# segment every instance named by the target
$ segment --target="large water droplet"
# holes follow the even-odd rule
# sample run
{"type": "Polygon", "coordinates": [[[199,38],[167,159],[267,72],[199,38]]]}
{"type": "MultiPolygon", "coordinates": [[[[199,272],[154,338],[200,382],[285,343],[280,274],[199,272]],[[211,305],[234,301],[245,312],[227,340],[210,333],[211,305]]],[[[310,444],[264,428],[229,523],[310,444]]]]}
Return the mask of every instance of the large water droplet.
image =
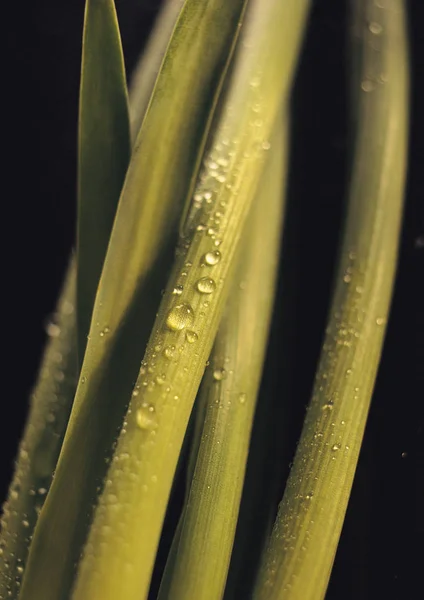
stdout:
{"type": "Polygon", "coordinates": [[[173,331],[179,331],[183,329],[192,325],[194,320],[194,312],[191,306],[187,303],[176,305],[176,306],[169,311],[166,321],[166,324],[169,329],[173,331]]]}
{"type": "Polygon", "coordinates": [[[205,254],[203,258],[203,262],[207,265],[212,266],[216,265],[220,260],[221,258],[221,253],[218,251],[213,251],[205,254]]]}
{"type": "Polygon", "coordinates": [[[200,293],[205,294],[210,294],[214,292],[216,288],[216,285],[214,280],[208,277],[204,277],[200,279],[199,279],[196,284],[196,288],[200,293]]]}

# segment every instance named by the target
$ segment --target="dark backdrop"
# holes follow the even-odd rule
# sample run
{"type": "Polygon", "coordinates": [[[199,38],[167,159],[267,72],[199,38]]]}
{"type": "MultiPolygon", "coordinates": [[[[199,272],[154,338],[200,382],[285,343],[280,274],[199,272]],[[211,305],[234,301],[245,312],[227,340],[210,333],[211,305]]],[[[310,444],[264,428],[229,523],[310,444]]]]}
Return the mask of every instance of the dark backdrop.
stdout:
{"type": "MultiPolygon", "coordinates": [[[[74,237],[75,217],[76,148],[77,106],[83,8],[83,0],[36,0],[10,4],[3,14],[3,35],[7,42],[6,63],[2,79],[2,197],[3,267],[2,388],[0,423],[0,498],[4,498],[27,408],[27,402],[46,337],[44,326],[54,306],[74,237]]],[[[410,600],[424,594],[419,571],[422,567],[424,524],[424,456],[423,452],[424,352],[423,238],[424,232],[424,44],[421,0],[409,0],[413,76],[411,134],[408,187],[398,275],[384,352],[354,487],[328,595],[329,600],[378,598],[410,600]]],[[[292,453],[311,388],[325,320],[345,186],[346,162],[345,32],[346,8],[344,1],[316,0],[295,88],[294,156],[292,166],[292,183],[298,201],[287,216],[291,232],[284,243],[296,270],[290,294],[295,313],[290,323],[294,407],[288,454],[292,453]]],[[[117,0],[128,73],[133,67],[160,6],[160,0],[117,0]]],[[[286,321],[279,308],[285,301],[279,293],[269,351],[273,357],[266,383],[278,392],[280,340],[286,321]]]]}

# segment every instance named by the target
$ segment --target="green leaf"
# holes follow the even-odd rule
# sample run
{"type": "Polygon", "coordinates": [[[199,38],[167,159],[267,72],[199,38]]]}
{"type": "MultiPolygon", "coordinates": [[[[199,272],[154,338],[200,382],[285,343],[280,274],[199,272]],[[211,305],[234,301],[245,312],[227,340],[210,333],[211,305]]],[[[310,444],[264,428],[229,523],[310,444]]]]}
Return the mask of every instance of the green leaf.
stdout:
{"type": "Polygon", "coordinates": [[[80,365],[83,360],[95,297],[118,202],[130,156],[130,140],[126,77],[118,23],[115,10],[114,0],[87,0],[85,8],[79,107],[78,171],[77,292],[78,351],[80,365]]]}
{"type": "Polygon", "coordinates": [[[131,99],[130,110],[130,120],[132,139],[134,143],[138,133],[148,106],[152,90],[156,79],[159,73],[166,51],[180,12],[185,0],[167,0],[164,4],[156,20],[148,41],[147,45],[132,75],[130,85],[130,95],[131,99]]]}
{"type": "Polygon", "coordinates": [[[49,338],[44,354],[36,385],[32,394],[29,414],[20,445],[13,478],[1,520],[0,553],[0,597],[16,599],[19,593],[19,589],[35,524],[49,488],[61,446],[77,383],[76,330],[75,296],[76,286],[76,260],[72,258],[54,317],[47,327],[49,338]]]}
{"type": "Polygon", "coordinates": [[[335,285],[335,289],[313,394],[292,468],[262,567],[254,598],[258,600],[317,600],[324,598],[346,510],[362,440],[381,353],[394,279],[403,201],[406,166],[408,111],[408,68],[405,15],[406,3],[402,0],[356,0],[353,4],[354,40],[354,105],[355,137],[347,216],[335,285]]]}
{"type": "Polygon", "coordinates": [[[193,184],[213,112],[234,45],[244,4],[243,0],[214,0],[205,4],[192,0],[186,0],[179,16],[136,142],[120,200],[97,293],[87,346],[73,409],[52,486],[37,524],[22,588],[21,599],[56,600],[67,596],[95,501],[103,481],[108,459],[125,413],[166,276],[168,255],[175,240],[179,212],[193,184]]]}
{"type": "Polygon", "coordinates": [[[106,481],[95,515],[79,572],[73,600],[124,597],[128,600],[145,598],[148,591],[152,568],[174,474],[192,406],[217,329],[230,281],[229,275],[243,226],[262,173],[263,164],[278,111],[289,90],[298,53],[309,2],[296,0],[280,3],[271,0],[249,3],[250,11],[220,115],[216,123],[194,196],[194,202],[181,229],[184,234],[170,279],[159,310],[106,481]]]}
{"type": "Polygon", "coordinates": [[[213,600],[223,596],[235,533],[257,396],[265,353],[275,289],[284,198],[287,145],[285,126],[279,123],[271,147],[259,188],[240,243],[235,272],[227,305],[219,329],[201,391],[206,412],[197,460],[178,535],[177,547],[171,557],[170,574],[164,573],[165,581],[172,577],[169,586],[161,588],[160,598],[175,600],[189,598],[213,600]]]}

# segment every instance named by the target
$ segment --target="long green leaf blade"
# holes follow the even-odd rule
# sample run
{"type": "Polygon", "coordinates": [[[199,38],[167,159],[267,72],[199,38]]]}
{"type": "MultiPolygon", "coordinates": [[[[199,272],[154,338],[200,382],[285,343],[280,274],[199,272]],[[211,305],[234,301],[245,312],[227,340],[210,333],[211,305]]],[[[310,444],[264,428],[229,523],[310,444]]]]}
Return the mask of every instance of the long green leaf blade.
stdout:
{"type": "Polygon", "coordinates": [[[249,5],[251,9],[227,93],[224,108],[213,134],[192,207],[182,228],[184,235],[169,284],[163,298],[110,469],[89,536],[74,592],[74,600],[93,599],[109,600],[120,595],[130,600],[147,597],[154,559],[176,465],[193,403],[216,332],[229,285],[229,273],[242,229],[260,178],[270,136],[282,101],[288,93],[310,2],[296,0],[280,3],[270,0],[260,0],[249,5]]]}
{"type": "Polygon", "coordinates": [[[49,338],[44,354],[36,385],[32,394],[29,414],[20,445],[13,478],[1,520],[0,549],[0,597],[14,599],[18,597],[21,581],[35,524],[49,488],[59,454],[77,383],[76,328],[75,296],[76,288],[76,260],[72,258],[53,321],[48,324],[47,331],[49,338]]]}
{"type": "Polygon", "coordinates": [[[163,285],[165,259],[175,236],[179,211],[192,185],[225,72],[230,60],[245,2],[241,0],[214,0],[206,5],[195,0],[185,0],[159,73],[148,109],[139,132],[121,196],[95,303],[88,342],[73,409],[52,486],[37,525],[22,588],[22,599],[56,600],[67,596],[96,497],[102,484],[108,458],[124,415],[139,368],[143,350],[163,285]]]}
{"type": "Polygon", "coordinates": [[[158,16],[151,33],[146,48],[137,65],[131,78],[130,89],[131,102],[130,107],[130,123],[132,139],[134,143],[141,126],[150,98],[154,83],[159,73],[167,48],[170,39],[178,19],[180,12],[185,0],[167,0],[161,10],[158,16]]]}
{"type": "Polygon", "coordinates": [[[355,66],[360,70],[354,86],[356,133],[347,217],[333,300],[314,390],[294,462],[263,564],[254,598],[258,600],[317,600],[324,598],[345,514],[362,440],[380,356],[393,286],[403,199],[406,164],[408,101],[408,69],[405,16],[406,4],[403,0],[354,0],[353,9],[355,28],[355,66]]]}
{"type": "Polygon", "coordinates": [[[220,325],[201,393],[205,396],[206,412],[198,455],[190,490],[186,501],[175,559],[170,576],[165,571],[165,578],[172,577],[169,589],[161,589],[160,598],[176,600],[194,597],[200,600],[219,600],[223,596],[235,533],[257,395],[265,353],[275,288],[282,220],[287,148],[286,132],[280,122],[271,147],[259,188],[240,243],[235,274],[226,308],[220,325]]]}
{"type": "Polygon", "coordinates": [[[78,270],[77,289],[78,351],[80,365],[83,360],[95,297],[117,206],[130,157],[130,138],[127,89],[124,62],[114,0],[87,0],[85,8],[79,108],[78,181],[78,215],[77,244],[78,270]]]}

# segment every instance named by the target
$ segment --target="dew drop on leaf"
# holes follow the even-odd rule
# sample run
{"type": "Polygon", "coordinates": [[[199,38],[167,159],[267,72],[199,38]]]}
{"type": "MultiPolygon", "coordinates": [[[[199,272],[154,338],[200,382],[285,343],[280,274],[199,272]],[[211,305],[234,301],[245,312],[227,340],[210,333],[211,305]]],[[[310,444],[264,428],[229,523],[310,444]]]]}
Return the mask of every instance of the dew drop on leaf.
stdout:
{"type": "Polygon", "coordinates": [[[207,265],[212,266],[216,265],[220,260],[221,258],[221,253],[218,251],[213,251],[205,254],[203,258],[203,262],[207,265]]]}
{"type": "Polygon", "coordinates": [[[226,371],[222,368],[218,368],[214,370],[213,375],[213,376],[216,381],[220,381],[224,379],[226,375],[226,371]]]}
{"type": "Polygon", "coordinates": [[[186,339],[188,343],[193,343],[197,341],[198,339],[198,334],[195,332],[191,330],[188,330],[186,333],[186,339]]]}
{"type": "Polygon", "coordinates": [[[136,422],[138,427],[143,430],[152,430],[156,428],[157,424],[154,413],[154,407],[150,405],[144,405],[136,411],[136,422]]]}
{"type": "Polygon", "coordinates": [[[168,328],[172,331],[179,331],[183,329],[192,325],[194,320],[194,312],[191,306],[187,303],[177,305],[170,310],[166,319],[166,324],[168,328]]]}
{"type": "Polygon", "coordinates": [[[208,277],[204,277],[200,279],[199,279],[196,284],[196,288],[200,293],[205,294],[210,294],[214,292],[216,288],[216,285],[214,280],[208,277]]]}

